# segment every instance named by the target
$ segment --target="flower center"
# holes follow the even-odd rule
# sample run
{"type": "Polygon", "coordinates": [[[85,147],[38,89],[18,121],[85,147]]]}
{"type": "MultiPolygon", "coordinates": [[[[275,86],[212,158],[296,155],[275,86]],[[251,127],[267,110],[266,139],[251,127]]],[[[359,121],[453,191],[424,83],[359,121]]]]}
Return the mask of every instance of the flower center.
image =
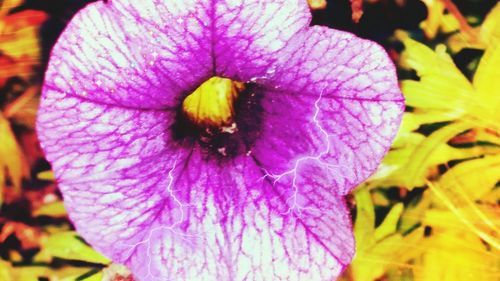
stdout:
{"type": "Polygon", "coordinates": [[[257,84],[237,82],[226,78],[212,77],[184,99],[180,105],[177,117],[172,127],[174,139],[188,146],[197,143],[203,148],[208,157],[214,156],[228,158],[243,154],[250,155],[253,145],[260,134],[261,116],[260,100],[262,99],[262,91],[257,84]]]}
{"type": "Polygon", "coordinates": [[[193,93],[186,97],[182,104],[182,110],[188,120],[197,127],[204,128],[227,130],[236,129],[236,124],[234,119],[235,115],[235,101],[238,97],[240,92],[246,88],[242,82],[236,82],[226,78],[216,77],[212,77],[197,88],[193,93]]]}

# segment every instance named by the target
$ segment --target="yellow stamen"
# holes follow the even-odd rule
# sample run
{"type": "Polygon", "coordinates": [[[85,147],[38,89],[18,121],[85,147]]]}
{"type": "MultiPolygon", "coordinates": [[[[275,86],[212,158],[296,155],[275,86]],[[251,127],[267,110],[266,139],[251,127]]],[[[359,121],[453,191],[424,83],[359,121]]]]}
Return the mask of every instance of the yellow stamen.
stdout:
{"type": "Polygon", "coordinates": [[[226,78],[216,77],[212,77],[201,85],[191,94],[184,99],[182,106],[183,111],[188,119],[194,124],[200,127],[216,127],[220,128],[232,125],[234,116],[234,102],[238,96],[239,92],[244,89],[244,84],[240,82],[236,82],[226,78]]]}

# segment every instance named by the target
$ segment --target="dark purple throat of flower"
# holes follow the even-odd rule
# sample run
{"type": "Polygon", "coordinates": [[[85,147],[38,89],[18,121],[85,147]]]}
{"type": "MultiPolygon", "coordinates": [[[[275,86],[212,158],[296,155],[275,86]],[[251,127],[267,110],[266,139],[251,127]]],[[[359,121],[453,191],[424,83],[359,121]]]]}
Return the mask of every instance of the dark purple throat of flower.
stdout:
{"type": "Polygon", "coordinates": [[[221,77],[211,77],[185,98],[179,108],[175,123],[172,127],[174,138],[179,141],[196,142],[204,149],[208,157],[214,156],[221,158],[226,157],[230,158],[244,153],[250,156],[252,145],[258,136],[261,123],[260,113],[262,109],[260,105],[261,94],[256,83],[244,83],[221,77]]]}

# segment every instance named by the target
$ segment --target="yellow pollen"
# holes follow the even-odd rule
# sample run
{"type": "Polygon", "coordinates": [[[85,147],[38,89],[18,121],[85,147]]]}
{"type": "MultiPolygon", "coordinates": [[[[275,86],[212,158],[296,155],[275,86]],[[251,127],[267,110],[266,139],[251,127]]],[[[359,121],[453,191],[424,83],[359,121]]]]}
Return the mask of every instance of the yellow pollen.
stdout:
{"type": "Polygon", "coordinates": [[[236,82],[226,78],[216,77],[212,77],[206,81],[201,85],[183,101],[182,108],[185,115],[192,123],[200,127],[216,127],[221,128],[233,125],[234,121],[234,103],[239,94],[244,88],[244,84],[240,82],[236,82]]]}

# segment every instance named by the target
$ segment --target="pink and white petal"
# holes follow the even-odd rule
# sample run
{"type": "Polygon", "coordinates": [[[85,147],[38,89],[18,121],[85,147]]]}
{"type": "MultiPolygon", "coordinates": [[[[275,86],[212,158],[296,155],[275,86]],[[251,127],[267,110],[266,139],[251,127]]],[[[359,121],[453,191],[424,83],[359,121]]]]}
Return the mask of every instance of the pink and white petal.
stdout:
{"type": "Polygon", "coordinates": [[[388,149],[398,129],[404,107],[404,101],[401,95],[392,63],[383,49],[374,43],[360,39],[343,32],[318,27],[312,28],[303,41],[293,43],[298,49],[287,49],[288,55],[284,54],[282,63],[272,80],[266,81],[269,90],[262,101],[263,113],[261,135],[252,150],[255,157],[267,171],[268,177],[275,181],[301,175],[301,169],[314,164],[316,176],[315,180],[340,195],[346,194],[353,188],[373,173],[388,149]]]}
{"type": "Polygon", "coordinates": [[[287,45],[289,40],[296,34],[305,31],[309,26],[311,19],[311,14],[307,1],[297,0],[213,0],[212,3],[214,12],[213,25],[213,51],[215,70],[216,75],[230,78],[234,80],[247,81],[267,76],[273,71],[277,58],[276,53],[287,45]]]}
{"type": "Polygon", "coordinates": [[[160,1],[116,0],[108,3],[98,2],[88,5],[75,16],[54,46],[44,84],[56,90],[102,103],[138,108],[165,108],[177,106],[183,98],[210,77],[216,75],[230,77],[241,81],[266,74],[276,60],[275,55],[295,33],[307,27],[310,20],[310,14],[305,1],[295,0],[289,1],[242,0],[238,1],[215,0],[160,1]]]}
{"type": "Polygon", "coordinates": [[[397,83],[397,77],[394,65],[383,48],[379,45],[371,41],[359,38],[353,34],[320,26],[313,26],[305,32],[301,32],[292,38],[287,45],[278,55],[281,61],[277,64],[275,75],[269,78],[265,83],[286,90],[317,95],[322,92],[326,98],[332,96],[340,98],[373,101],[388,101],[400,104],[404,101],[397,83]]]}
{"type": "Polygon", "coordinates": [[[53,49],[45,79],[45,85],[55,90],[101,103],[138,108],[161,108],[177,106],[184,96],[193,90],[213,74],[210,44],[210,33],[203,23],[206,19],[202,18],[203,7],[201,1],[146,1],[125,0],[106,3],[100,1],[88,5],[75,16],[61,35],[53,49]]]}
{"type": "Polygon", "coordinates": [[[169,196],[168,183],[168,171],[172,169],[177,158],[187,157],[188,150],[179,148],[180,145],[169,140],[169,126],[174,119],[171,112],[150,110],[137,110],[99,105],[47,89],[43,95],[37,121],[38,135],[47,158],[51,162],[70,217],[79,232],[87,240],[96,248],[114,260],[123,259],[127,245],[144,239],[142,231],[155,218],[159,206],[169,210],[173,221],[179,213],[175,204],[169,196]]]}
{"type": "Polygon", "coordinates": [[[184,169],[177,170],[174,174],[173,189],[177,191],[178,204],[183,207],[182,219],[175,225],[158,220],[153,223],[147,238],[131,247],[132,255],[126,262],[140,281],[159,280],[306,280],[330,281],[337,277],[352,257],[354,248],[350,219],[342,199],[330,192],[317,207],[322,209],[287,212],[288,206],[285,198],[281,198],[274,186],[262,178],[262,171],[250,156],[240,156],[223,166],[215,162],[207,163],[200,153],[194,152],[184,169]]]}
{"type": "Polygon", "coordinates": [[[185,146],[170,139],[169,129],[174,119],[170,111],[136,110],[92,103],[51,90],[45,90],[38,120],[38,128],[43,147],[55,170],[68,212],[78,231],[94,247],[117,262],[128,265],[139,280],[213,280],[214,276],[220,280],[331,280],[337,277],[353,256],[354,246],[349,216],[342,198],[324,188],[305,181],[302,188],[316,189],[308,193],[309,199],[292,200],[293,188],[282,183],[274,184],[264,177],[263,171],[251,156],[243,155],[233,159],[215,160],[206,156],[199,147],[185,146]],[[316,205],[304,206],[308,201],[315,201],[316,205]]]}

